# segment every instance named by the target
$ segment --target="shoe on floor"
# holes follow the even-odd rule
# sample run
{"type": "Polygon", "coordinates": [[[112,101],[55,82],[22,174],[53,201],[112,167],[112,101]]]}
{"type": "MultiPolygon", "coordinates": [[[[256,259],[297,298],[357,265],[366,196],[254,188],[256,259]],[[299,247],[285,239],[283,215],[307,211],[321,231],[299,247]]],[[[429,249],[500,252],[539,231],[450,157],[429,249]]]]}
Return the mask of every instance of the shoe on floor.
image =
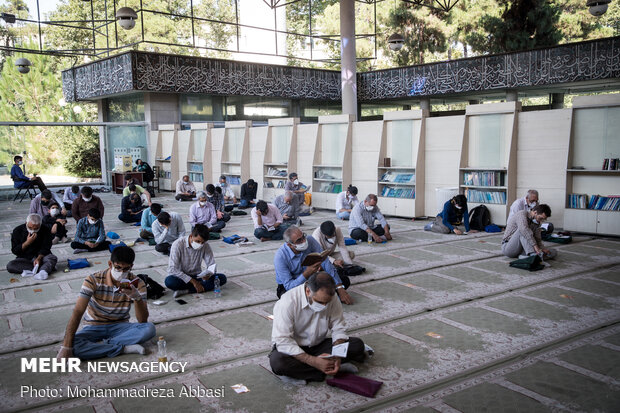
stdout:
{"type": "Polygon", "coordinates": [[[173,296],[175,299],[184,295],[188,294],[190,292],[187,290],[176,290],[173,294],[173,296]]]}
{"type": "Polygon", "coordinates": [[[73,254],[80,254],[78,253],[88,252],[88,250],[86,249],[74,249],[73,254]]]}
{"type": "Polygon", "coordinates": [[[300,379],[296,379],[288,376],[278,375],[277,377],[281,379],[284,383],[290,384],[298,386],[306,385],[307,384],[306,380],[300,379]]]}

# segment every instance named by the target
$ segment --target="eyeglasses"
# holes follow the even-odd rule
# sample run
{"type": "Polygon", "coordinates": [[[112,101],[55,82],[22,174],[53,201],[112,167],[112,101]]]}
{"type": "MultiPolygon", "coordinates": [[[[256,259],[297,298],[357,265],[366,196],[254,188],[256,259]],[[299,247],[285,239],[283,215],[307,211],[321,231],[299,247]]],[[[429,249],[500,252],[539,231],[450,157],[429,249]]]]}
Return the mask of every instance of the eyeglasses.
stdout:
{"type": "Polygon", "coordinates": [[[306,235],[302,233],[302,236],[296,240],[295,241],[291,241],[291,243],[297,245],[301,244],[305,241],[306,237],[306,235]]]}

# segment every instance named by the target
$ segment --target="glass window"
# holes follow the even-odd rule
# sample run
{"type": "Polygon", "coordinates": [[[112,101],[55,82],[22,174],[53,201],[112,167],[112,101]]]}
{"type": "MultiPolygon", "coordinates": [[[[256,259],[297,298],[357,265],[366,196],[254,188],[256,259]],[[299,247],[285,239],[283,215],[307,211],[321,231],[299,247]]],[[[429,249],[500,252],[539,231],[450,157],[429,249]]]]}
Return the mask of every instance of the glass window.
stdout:
{"type": "Polygon", "coordinates": [[[113,169],[115,164],[114,161],[115,150],[122,148],[127,149],[126,155],[129,154],[128,149],[134,147],[147,147],[147,141],[146,128],[143,126],[108,126],[106,132],[106,137],[107,141],[105,150],[106,152],[107,166],[109,170],[113,169]]]}
{"type": "Polygon", "coordinates": [[[321,140],[322,162],[323,165],[342,165],[348,129],[348,124],[344,123],[338,123],[336,124],[322,124],[321,140]]]}
{"type": "Polygon", "coordinates": [[[304,122],[317,122],[319,116],[335,115],[342,114],[341,101],[326,101],[304,100],[299,101],[300,107],[301,120],[304,122]]]}
{"type": "Polygon", "coordinates": [[[206,144],[207,130],[203,129],[196,129],[192,131],[192,154],[190,160],[203,162],[205,147],[206,144]]]}
{"type": "Polygon", "coordinates": [[[242,152],[243,146],[243,142],[245,135],[245,128],[228,128],[226,130],[225,143],[224,141],[225,148],[224,148],[226,161],[231,162],[241,162],[242,152]]]}
{"type": "Polygon", "coordinates": [[[276,126],[272,128],[272,163],[278,163],[283,164],[288,162],[292,133],[292,126],[276,126]]]}
{"type": "Polygon", "coordinates": [[[387,123],[387,146],[386,150],[387,156],[391,158],[391,166],[411,167],[415,166],[415,161],[419,139],[418,131],[420,127],[420,120],[395,120],[387,123]]]}
{"type": "Polygon", "coordinates": [[[510,138],[512,133],[513,114],[490,114],[486,115],[469,116],[469,167],[494,168],[505,168],[507,164],[510,138]]]}
{"type": "Polygon", "coordinates": [[[572,155],[573,159],[571,167],[583,167],[587,169],[601,169],[605,158],[620,158],[620,140],[617,133],[620,129],[620,107],[604,107],[602,108],[576,109],[574,115],[574,141],[572,151],[572,155]]]}
{"type": "Polygon", "coordinates": [[[142,94],[132,94],[134,95],[123,96],[107,99],[107,120],[111,122],[125,122],[144,121],[145,119],[144,99],[142,94]]]}

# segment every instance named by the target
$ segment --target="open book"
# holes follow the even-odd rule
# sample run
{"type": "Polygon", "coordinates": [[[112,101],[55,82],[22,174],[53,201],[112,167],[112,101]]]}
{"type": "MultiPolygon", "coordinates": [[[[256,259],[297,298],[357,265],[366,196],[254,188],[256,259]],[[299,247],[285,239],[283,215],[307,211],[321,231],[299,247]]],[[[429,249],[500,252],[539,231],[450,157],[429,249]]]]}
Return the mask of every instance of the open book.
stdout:
{"type": "Polygon", "coordinates": [[[302,266],[310,266],[316,264],[316,263],[324,261],[327,256],[329,253],[328,249],[320,253],[318,253],[314,252],[307,255],[304,259],[302,263],[302,266]]]}

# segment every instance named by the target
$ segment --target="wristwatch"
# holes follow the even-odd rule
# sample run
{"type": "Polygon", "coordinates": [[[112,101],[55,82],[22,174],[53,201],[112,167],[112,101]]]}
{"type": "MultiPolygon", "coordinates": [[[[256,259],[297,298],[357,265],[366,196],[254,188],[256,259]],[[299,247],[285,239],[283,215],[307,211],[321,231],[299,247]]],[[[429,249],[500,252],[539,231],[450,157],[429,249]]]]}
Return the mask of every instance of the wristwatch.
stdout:
{"type": "Polygon", "coordinates": [[[344,286],[342,285],[340,285],[336,287],[336,291],[338,289],[344,289],[344,286]]]}

